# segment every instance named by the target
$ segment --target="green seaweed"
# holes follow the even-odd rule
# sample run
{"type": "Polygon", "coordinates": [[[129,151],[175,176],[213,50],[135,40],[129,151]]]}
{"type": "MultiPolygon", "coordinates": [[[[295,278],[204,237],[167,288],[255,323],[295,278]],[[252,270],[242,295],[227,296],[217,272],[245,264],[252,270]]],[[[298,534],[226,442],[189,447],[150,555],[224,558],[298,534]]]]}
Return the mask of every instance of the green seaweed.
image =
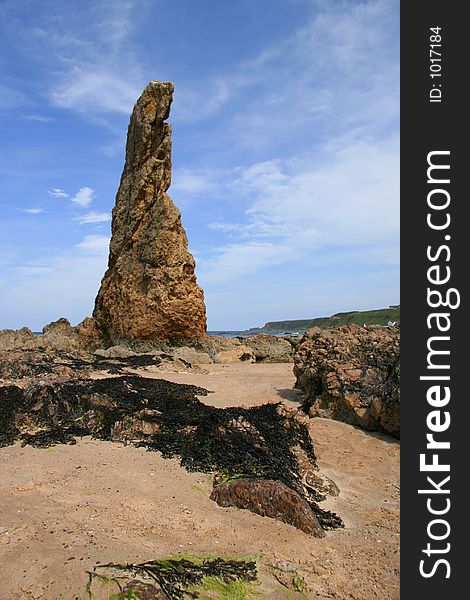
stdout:
{"type": "Polygon", "coordinates": [[[189,558],[181,556],[149,561],[137,564],[125,564],[111,563],[95,566],[92,571],[88,571],[89,580],[87,586],[88,598],[93,598],[92,586],[95,579],[106,585],[112,583],[119,587],[119,591],[109,598],[109,600],[139,600],[146,597],[151,598],[147,591],[160,589],[168,600],[181,600],[188,598],[231,600],[248,600],[254,597],[254,584],[257,580],[257,570],[255,561],[202,557],[195,555],[189,558]],[[114,575],[102,574],[96,570],[108,569],[114,575]]]}
{"type": "Polygon", "coordinates": [[[292,584],[295,590],[302,593],[306,591],[306,586],[305,581],[301,575],[297,574],[295,574],[292,580],[292,584]]]}

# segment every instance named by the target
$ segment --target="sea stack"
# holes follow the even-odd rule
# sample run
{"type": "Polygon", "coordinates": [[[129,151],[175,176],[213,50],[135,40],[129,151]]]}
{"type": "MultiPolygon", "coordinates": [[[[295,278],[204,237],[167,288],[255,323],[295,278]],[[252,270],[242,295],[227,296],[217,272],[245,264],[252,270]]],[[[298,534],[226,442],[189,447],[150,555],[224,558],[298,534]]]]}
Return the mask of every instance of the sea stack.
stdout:
{"type": "Polygon", "coordinates": [[[171,126],[164,122],[169,116],[174,87],[172,82],[151,81],[135,104],[128,129],[125,164],[112,215],[112,235],[110,243],[108,266],[95,301],[93,316],[108,339],[114,343],[129,340],[165,340],[200,339],[206,336],[206,314],[203,291],[196,283],[195,260],[188,250],[187,236],[181,222],[181,214],[166,192],[171,182],[171,126]]]}

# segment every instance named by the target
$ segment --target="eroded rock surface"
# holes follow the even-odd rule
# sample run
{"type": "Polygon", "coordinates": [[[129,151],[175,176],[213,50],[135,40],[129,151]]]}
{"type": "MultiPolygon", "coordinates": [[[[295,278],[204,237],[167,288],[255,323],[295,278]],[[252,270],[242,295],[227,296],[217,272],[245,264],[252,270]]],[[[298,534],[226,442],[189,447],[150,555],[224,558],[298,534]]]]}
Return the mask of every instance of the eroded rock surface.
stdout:
{"type": "Polygon", "coordinates": [[[173,91],[173,83],[151,81],[134,106],[128,131],[125,165],[113,212],[108,268],[95,301],[94,318],[112,343],[117,344],[129,339],[167,340],[204,338],[206,334],[206,317],[203,292],[196,282],[194,259],[188,250],[188,242],[179,211],[166,193],[171,181],[171,126],[165,122],[169,115],[173,91]]]}
{"type": "Polygon", "coordinates": [[[304,393],[304,410],[311,416],[318,416],[336,419],[372,430],[382,431],[400,437],[400,392],[399,388],[400,372],[400,330],[396,327],[387,327],[367,328],[351,325],[336,329],[322,330],[315,327],[306,333],[296,350],[294,360],[294,372],[297,378],[296,386],[304,393]]]}

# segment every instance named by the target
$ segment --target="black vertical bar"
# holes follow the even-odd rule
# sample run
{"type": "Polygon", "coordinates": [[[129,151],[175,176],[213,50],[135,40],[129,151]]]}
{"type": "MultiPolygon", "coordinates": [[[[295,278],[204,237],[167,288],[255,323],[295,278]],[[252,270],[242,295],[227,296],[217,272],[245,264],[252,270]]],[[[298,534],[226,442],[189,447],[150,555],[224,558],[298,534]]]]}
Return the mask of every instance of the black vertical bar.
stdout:
{"type": "MultiPolygon", "coordinates": [[[[470,394],[463,378],[470,369],[467,365],[469,321],[468,304],[470,237],[465,216],[470,202],[469,193],[465,190],[468,124],[465,94],[470,78],[470,68],[465,64],[470,36],[469,24],[464,15],[466,3],[429,0],[425,2],[401,2],[401,270],[402,392],[401,431],[402,435],[401,596],[405,600],[423,598],[427,600],[466,597],[470,593],[466,584],[468,570],[466,543],[470,528],[464,510],[466,497],[470,394]],[[451,419],[449,428],[433,435],[435,440],[450,441],[450,449],[429,449],[426,435],[434,432],[429,427],[445,426],[447,416],[451,419]],[[455,308],[440,306],[431,308],[427,289],[440,291],[444,300],[450,289],[450,304],[455,305],[460,294],[460,306],[455,308]],[[448,387],[451,395],[448,403],[439,407],[430,405],[427,394],[432,386],[439,386],[440,394],[448,387]],[[451,466],[449,472],[420,470],[420,454],[425,454],[425,463],[429,464],[436,453],[439,464],[451,466]],[[449,170],[435,169],[427,176],[429,152],[450,152],[432,155],[430,161],[450,166],[449,170]],[[450,354],[433,355],[430,368],[428,342],[433,349],[450,350],[450,354]],[[449,331],[440,331],[433,313],[443,314],[439,322],[443,329],[450,323],[449,331]],[[433,226],[442,227],[450,217],[449,227],[434,230],[427,221],[429,213],[433,226]],[[437,376],[450,376],[450,381],[419,378],[437,376]],[[449,206],[440,210],[428,205],[446,204],[449,195],[449,206]],[[429,278],[441,281],[450,274],[447,283],[431,283],[429,278]],[[434,369],[436,363],[450,368],[434,369]],[[449,338],[429,341],[432,336],[449,338]],[[441,515],[433,514],[429,510],[444,511],[441,515]],[[439,269],[428,272],[429,268],[437,265],[439,269]]],[[[434,294],[430,301],[439,305],[438,295],[434,294]]]]}

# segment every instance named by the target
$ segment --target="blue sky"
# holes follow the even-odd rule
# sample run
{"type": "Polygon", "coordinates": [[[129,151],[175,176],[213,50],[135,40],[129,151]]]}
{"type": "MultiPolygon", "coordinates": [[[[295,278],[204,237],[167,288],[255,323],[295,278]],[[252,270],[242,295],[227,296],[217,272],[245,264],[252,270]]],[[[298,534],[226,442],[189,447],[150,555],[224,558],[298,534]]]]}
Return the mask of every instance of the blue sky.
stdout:
{"type": "Polygon", "coordinates": [[[174,81],[175,93],[170,119],[173,129],[173,178],[169,193],[182,212],[191,251],[196,259],[198,281],[205,291],[209,329],[237,329],[260,325],[269,320],[317,317],[343,310],[381,308],[399,301],[399,0],[342,1],[330,0],[62,0],[2,0],[0,7],[0,210],[0,328],[28,326],[36,330],[63,315],[75,324],[92,312],[94,299],[106,267],[111,213],[123,165],[126,133],[133,104],[149,80],[174,81]]]}

